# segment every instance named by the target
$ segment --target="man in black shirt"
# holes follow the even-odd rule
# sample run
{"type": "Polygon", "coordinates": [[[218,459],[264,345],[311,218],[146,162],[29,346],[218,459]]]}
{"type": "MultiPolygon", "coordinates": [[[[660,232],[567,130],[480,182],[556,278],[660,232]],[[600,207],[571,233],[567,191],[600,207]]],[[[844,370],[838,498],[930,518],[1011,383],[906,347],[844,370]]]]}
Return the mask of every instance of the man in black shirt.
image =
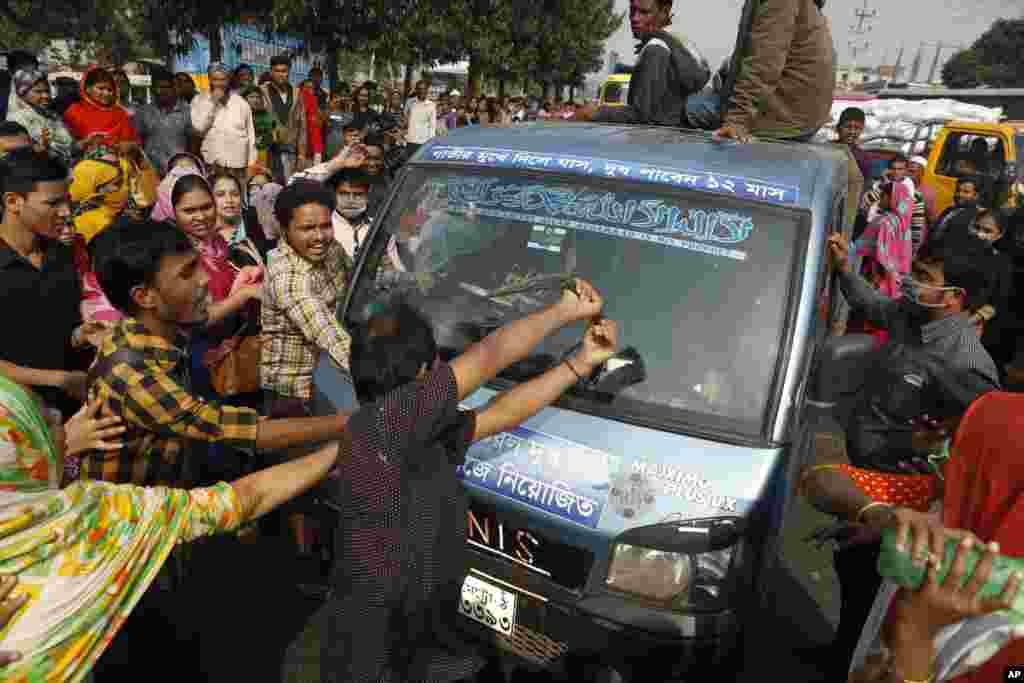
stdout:
{"type": "Polygon", "coordinates": [[[0,346],[0,371],[18,383],[35,388],[50,404],[65,413],[75,410],[85,395],[85,373],[74,369],[73,351],[90,343],[90,335],[99,331],[81,325],[81,285],[70,248],[57,240],[69,221],[71,212],[67,169],[58,160],[37,155],[32,149],[17,149],[0,164],[0,196],[2,200],[3,216],[0,222],[0,306],[12,327],[0,346]]]}
{"type": "Polygon", "coordinates": [[[567,389],[615,354],[618,330],[610,319],[590,323],[578,353],[536,378],[499,395],[480,411],[460,411],[458,403],[512,364],[524,360],[545,337],[574,322],[599,318],[604,302],[592,285],[577,279],[577,295],[567,290],[559,303],[503,327],[446,364],[440,361],[431,325],[407,305],[393,306],[354,331],[350,367],[361,407],[347,424],[351,441],[333,495],[340,513],[331,596],[326,606],[328,634],[323,640],[321,682],[374,683],[384,680],[447,683],[472,677],[484,663],[456,628],[457,602],[466,572],[465,541],[468,502],[455,473],[471,444],[516,426],[555,401],[567,389]]]}

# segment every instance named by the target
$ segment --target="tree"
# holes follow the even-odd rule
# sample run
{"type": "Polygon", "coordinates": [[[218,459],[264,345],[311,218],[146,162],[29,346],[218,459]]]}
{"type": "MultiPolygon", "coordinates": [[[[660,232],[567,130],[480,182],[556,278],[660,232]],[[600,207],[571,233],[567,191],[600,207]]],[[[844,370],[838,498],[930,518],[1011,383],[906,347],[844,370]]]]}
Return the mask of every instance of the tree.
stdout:
{"type": "Polygon", "coordinates": [[[976,87],[980,84],[979,75],[979,65],[977,55],[973,49],[966,49],[957,53],[946,62],[942,69],[942,81],[945,86],[951,88],[971,88],[976,87]]]}
{"type": "Polygon", "coordinates": [[[994,87],[1024,87],[1024,19],[999,19],[969,49],[956,53],[943,68],[943,83],[949,87],[975,87],[981,83],[994,87]]]}
{"type": "Polygon", "coordinates": [[[1024,87],[1024,18],[1012,20],[1008,19],[999,19],[974,44],[972,49],[976,53],[979,65],[978,70],[982,82],[994,87],[1024,87]]]}
{"type": "Polygon", "coordinates": [[[117,62],[128,61],[131,57],[147,54],[146,44],[139,29],[140,18],[138,0],[97,0],[86,9],[79,0],[48,0],[44,3],[30,0],[5,0],[0,3],[0,46],[37,52],[49,46],[53,40],[67,39],[66,48],[57,58],[61,61],[76,63],[85,60],[97,50],[108,50],[117,62]]]}

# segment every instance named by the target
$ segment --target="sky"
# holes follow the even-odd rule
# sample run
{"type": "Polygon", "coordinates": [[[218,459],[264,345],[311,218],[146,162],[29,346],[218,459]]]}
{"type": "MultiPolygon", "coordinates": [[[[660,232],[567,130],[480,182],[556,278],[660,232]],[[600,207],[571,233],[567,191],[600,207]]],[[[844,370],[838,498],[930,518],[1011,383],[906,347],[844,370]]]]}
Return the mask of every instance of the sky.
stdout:
{"type": "MultiPolygon", "coordinates": [[[[868,6],[877,10],[877,17],[865,23],[872,28],[862,39],[870,40],[871,46],[857,55],[858,65],[877,66],[889,54],[888,63],[895,63],[901,43],[907,44],[902,64],[910,66],[922,42],[961,43],[968,46],[998,18],[1024,18],[1024,1],[1015,0],[868,0],[868,6]]],[[[675,0],[675,26],[694,41],[715,68],[730,54],[734,44],[743,0],[675,0]],[[699,24],[687,17],[687,8],[692,8],[699,19],[699,24]]],[[[831,22],[834,42],[842,65],[853,64],[849,42],[858,37],[850,30],[857,22],[853,11],[863,7],[864,0],[826,0],[825,11],[831,22]]],[[[634,54],[632,37],[627,16],[617,33],[608,42],[606,49],[619,51],[623,62],[632,63],[634,54]]],[[[935,54],[935,45],[926,48],[922,58],[921,77],[926,76],[935,54]]],[[[628,12],[629,0],[615,0],[618,12],[628,12]]],[[[955,51],[947,48],[943,53],[943,61],[955,51]]]]}

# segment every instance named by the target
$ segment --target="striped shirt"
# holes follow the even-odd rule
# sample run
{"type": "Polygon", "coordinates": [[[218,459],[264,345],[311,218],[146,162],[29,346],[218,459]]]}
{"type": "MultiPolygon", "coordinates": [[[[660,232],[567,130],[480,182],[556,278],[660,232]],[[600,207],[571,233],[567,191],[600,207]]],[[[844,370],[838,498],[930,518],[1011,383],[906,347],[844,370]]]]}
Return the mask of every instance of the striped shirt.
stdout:
{"type": "Polygon", "coordinates": [[[186,342],[174,345],[152,334],[138,321],[127,317],[115,325],[113,333],[104,340],[98,353],[97,362],[123,349],[131,349],[141,362],[114,362],[106,374],[98,376],[89,389],[90,399],[99,399],[109,407],[110,413],[123,418],[127,431],[123,436],[124,447],[119,451],[90,452],[82,457],[81,479],[145,486],[160,485],[187,488],[195,484],[196,468],[189,465],[190,456],[207,453],[206,444],[221,443],[250,455],[255,452],[258,427],[258,413],[252,409],[222,406],[193,395],[189,385],[190,358],[183,349],[186,342]]]}
{"type": "Polygon", "coordinates": [[[960,313],[921,325],[915,322],[900,299],[893,300],[879,294],[860,276],[851,272],[841,272],[839,280],[843,293],[852,308],[859,311],[873,324],[889,331],[890,341],[921,349],[927,354],[941,360],[954,371],[970,371],[976,373],[991,383],[994,389],[999,388],[999,374],[994,361],[982,344],[975,324],[971,322],[967,313],[960,313]]]}

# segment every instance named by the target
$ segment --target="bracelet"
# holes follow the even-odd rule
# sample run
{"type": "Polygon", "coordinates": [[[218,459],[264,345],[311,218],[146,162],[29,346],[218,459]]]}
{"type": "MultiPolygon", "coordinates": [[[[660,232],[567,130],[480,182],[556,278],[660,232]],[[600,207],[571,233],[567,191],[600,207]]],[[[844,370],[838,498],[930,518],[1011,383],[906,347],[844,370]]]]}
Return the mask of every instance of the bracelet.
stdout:
{"type": "Polygon", "coordinates": [[[573,373],[577,377],[578,381],[583,381],[583,377],[577,372],[571,364],[568,358],[563,361],[570,369],[573,373]]]}
{"type": "Polygon", "coordinates": [[[858,523],[863,523],[863,514],[874,507],[883,506],[894,508],[892,504],[886,502],[874,501],[863,506],[858,512],[854,520],[858,523]]]}

